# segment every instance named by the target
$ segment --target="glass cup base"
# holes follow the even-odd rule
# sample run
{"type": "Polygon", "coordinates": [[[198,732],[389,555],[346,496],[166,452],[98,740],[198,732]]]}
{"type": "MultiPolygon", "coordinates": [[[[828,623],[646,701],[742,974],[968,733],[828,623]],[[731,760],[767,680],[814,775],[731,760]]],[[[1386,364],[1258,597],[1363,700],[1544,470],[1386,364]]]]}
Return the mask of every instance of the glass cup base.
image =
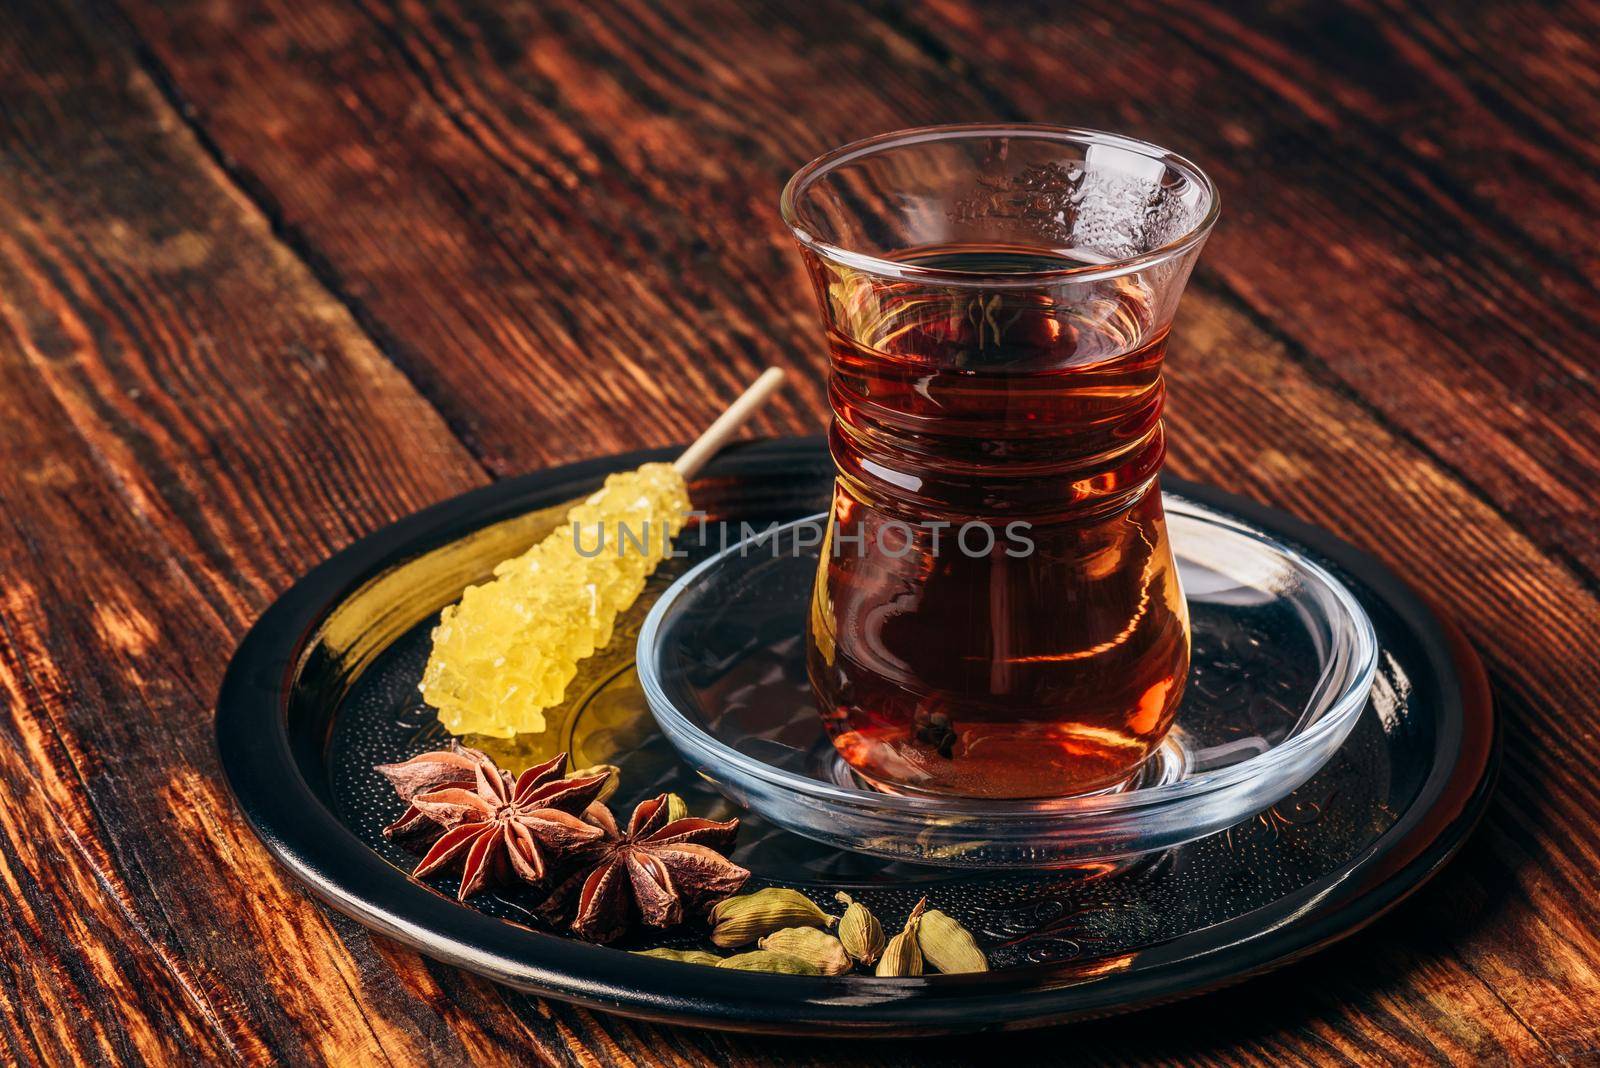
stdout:
{"type": "MultiPolygon", "coordinates": [[[[1174,731],[1126,778],[1114,784],[1073,796],[1084,797],[1100,797],[1153,788],[1177,782],[1184,778],[1190,765],[1190,752],[1180,732],[1174,731]]],[[[808,762],[813,778],[848,789],[870,790],[889,795],[931,798],[949,798],[950,794],[921,790],[913,786],[878,781],[851,766],[831,743],[825,740],[813,747],[808,762]]]]}

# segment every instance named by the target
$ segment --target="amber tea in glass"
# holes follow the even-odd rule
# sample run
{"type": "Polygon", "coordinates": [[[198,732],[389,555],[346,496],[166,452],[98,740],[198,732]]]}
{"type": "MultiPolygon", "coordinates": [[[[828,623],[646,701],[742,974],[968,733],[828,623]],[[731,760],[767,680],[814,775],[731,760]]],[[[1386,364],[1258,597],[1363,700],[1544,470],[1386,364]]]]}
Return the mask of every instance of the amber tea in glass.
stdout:
{"type": "Polygon", "coordinates": [[[819,707],[837,750],[860,775],[885,788],[995,798],[1050,797],[1108,789],[1128,781],[1164,739],[1181,696],[1188,665],[1188,617],[1168,539],[1157,481],[1164,454],[1162,361],[1177,300],[1216,213],[1215,189],[1194,165],[1153,145],[1092,131],[1032,125],[910,130],[849,145],[808,165],[789,182],[782,203],[820,300],[830,353],[831,448],[838,476],[808,623],[808,664],[819,707]]]}

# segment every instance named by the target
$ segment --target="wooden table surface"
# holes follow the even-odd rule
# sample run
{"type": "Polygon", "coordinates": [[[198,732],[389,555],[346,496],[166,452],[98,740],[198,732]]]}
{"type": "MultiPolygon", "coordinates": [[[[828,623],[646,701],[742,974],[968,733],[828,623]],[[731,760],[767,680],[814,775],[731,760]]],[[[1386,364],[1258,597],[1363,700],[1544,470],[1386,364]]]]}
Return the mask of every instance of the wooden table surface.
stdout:
{"type": "Polygon", "coordinates": [[[680,1064],[703,1062],[935,1064],[1006,1060],[1519,1062],[1600,1058],[1600,701],[1600,379],[1600,54],[1595,4],[1284,0],[1256,17],[1208,0],[1011,4],[577,0],[9,0],[0,11],[0,678],[0,1046],[4,1060],[680,1064]],[[824,359],[810,294],[774,207],[780,184],[804,160],[847,139],[912,124],[995,118],[1065,122],[1127,131],[1175,147],[1205,164],[1223,189],[1224,213],[1181,311],[1170,358],[1171,471],[1244,493],[1328,526],[1413,578],[1461,622],[1488,664],[1506,727],[1506,770],[1488,821],[1449,870],[1395,913],[1346,944],[1267,980],[1137,1018],[995,1040],[800,1042],[651,1027],[521,996],[415,955],[318,906],[273,863],[230,806],[211,747],[211,706],[230,648],[276,593],[325,555],[393,518],[498,477],[606,452],[685,440],[763,364],[788,367],[795,383],[760,422],[764,434],[816,430],[825,416],[824,359]]]}

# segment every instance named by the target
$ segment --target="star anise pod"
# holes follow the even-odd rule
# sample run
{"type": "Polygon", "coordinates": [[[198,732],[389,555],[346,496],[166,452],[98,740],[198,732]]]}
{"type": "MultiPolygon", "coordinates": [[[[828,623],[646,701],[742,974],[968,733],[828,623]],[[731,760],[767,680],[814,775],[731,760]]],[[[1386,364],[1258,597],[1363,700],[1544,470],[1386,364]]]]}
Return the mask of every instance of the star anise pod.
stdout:
{"type": "Polygon", "coordinates": [[[458,899],[463,900],[490,885],[519,879],[534,885],[543,882],[555,857],[596,845],[604,839],[604,830],[576,815],[591,805],[611,774],[607,772],[565,779],[566,753],[526,771],[513,782],[488,760],[475,766],[473,789],[451,784],[413,796],[411,803],[423,816],[447,829],[414,869],[413,875],[423,877],[460,862],[461,880],[458,899]]]}
{"type": "Polygon", "coordinates": [[[606,840],[592,853],[575,859],[579,867],[553,893],[540,912],[553,921],[574,913],[570,928],[578,936],[594,942],[611,942],[625,934],[636,920],[658,928],[674,927],[691,914],[702,915],[717,901],[738,890],[751,874],[721,854],[734,844],[739,820],[721,822],[689,816],[669,822],[667,794],[639,803],[624,830],[619,830],[608,809],[598,804],[590,805],[584,819],[605,830],[606,840]]]}
{"type": "MultiPolygon", "coordinates": [[[[475,788],[477,769],[481,767],[495,772],[509,788],[514,781],[510,774],[500,769],[485,753],[452,740],[449,749],[424,753],[399,763],[378,765],[373,769],[386,777],[401,798],[409,802],[418,794],[449,787],[475,788]]],[[[414,805],[409,805],[403,816],[383,829],[386,837],[411,836],[421,834],[436,837],[449,828],[429,818],[414,805]]]]}

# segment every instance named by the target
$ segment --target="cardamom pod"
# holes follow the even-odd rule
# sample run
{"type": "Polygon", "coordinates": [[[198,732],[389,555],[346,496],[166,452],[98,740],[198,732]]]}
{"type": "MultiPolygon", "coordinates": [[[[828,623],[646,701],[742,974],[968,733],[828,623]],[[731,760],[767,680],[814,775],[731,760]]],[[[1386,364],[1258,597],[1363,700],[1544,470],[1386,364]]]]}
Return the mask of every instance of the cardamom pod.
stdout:
{"type": "Polygon", "coordinates": [[[689,949],[685,950],[666,948],[659,948],[643,951],[632,951],[637,955],[689,963],[718,966],[722,959],[716,955],[705,951],[689,949]]]}
{"type": "Polygon", "coordinates": [[[921,919],[918,935],[919,948],[927,964],[939,972],[949,974],[988,971],[986,956],[970,932],[946,913],[936,909],[924,911],[921,919]]]}
{"type": "Polygon", "coordinates": [[[889,940],[876,966],[874,974],[879,977],[912,977],[922,975],[924,963],[918,940],[919,929],[926,902],[925,897],[913,909],[902,931],[889,940]]]}
{"type": "Polygon", "coordinates": [[[798,958],[812,964],[823,975],[840,975],[851,971],[852,962],[840,940],[824,931],[809,927],[794,927],[781,930],[760,939],[758,944],[761,950],[779,953],[798,958]]]}
{"type": "Polygon", "coordinates": [[[784,974],[816,976],[820,974],[818,967],[808,961],[787,954],[765,950],[754,950],[721,959],[716,966],[723,968],[784,974]]]}
{"type": "Polygon", "coordinates": [[[866,907],[850,898],[848,894],[841,891],[834,896],[847,907],[838,923],[838,939],[852,959],[865,966],[873,964],[883,952],[886,942],[886,936],[879,921],[866,907]]]}
{"type": "Polygon", "coordinates": [[[669,823],[689,816],[689,811],[686,803],[677,793],[667,793],[666,798],[667,823],[669,823]]]}
{"type": "Polygon", "coordinates": [[[774,932],[791,927],[829,928],[836,920],[825,913],[809,898],[795,890],[782,888],[767,888],[754,893],[726,898],[712,909],[709,919],[712,926],[711,941],[721,949],[746,945],[774,932]]]}

